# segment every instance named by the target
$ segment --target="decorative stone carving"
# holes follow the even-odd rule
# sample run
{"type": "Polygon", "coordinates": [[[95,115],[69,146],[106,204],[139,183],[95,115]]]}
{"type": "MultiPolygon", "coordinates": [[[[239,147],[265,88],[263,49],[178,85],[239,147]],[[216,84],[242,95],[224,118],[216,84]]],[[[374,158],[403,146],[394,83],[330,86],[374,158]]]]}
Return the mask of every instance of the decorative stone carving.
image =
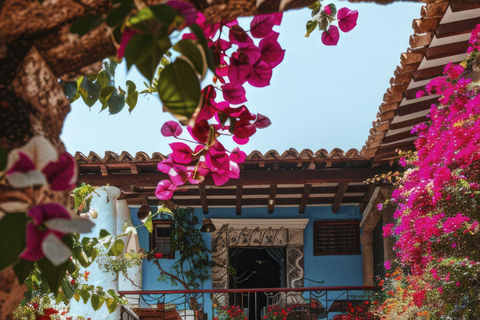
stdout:
{"type": "MultiPolygon", "coordinates": [[[[304,240],[303,231],[309,219],[211,219],[216,227],[216,231],[212,233],[212,289],[228,289],[228,276],[227,272],[228,262],[228,253],[230,247],[286,247],[286,280],[287,286],[292,288],[303,287],[304,263],[304,257],[303,250],[304,240]]],[[[220,304],[228,304],[228,294],[213,294],[212,298],[220,304]]]]}

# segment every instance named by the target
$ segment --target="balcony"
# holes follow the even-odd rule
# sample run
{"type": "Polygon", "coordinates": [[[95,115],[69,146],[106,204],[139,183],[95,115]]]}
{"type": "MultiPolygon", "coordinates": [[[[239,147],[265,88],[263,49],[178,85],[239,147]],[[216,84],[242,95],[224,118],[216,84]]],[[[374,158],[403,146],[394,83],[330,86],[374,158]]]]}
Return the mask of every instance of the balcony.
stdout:
{"type": "Polygon", "coordinates": [[[138,318],[129,317],[124,319],[157,320],[211,320],[219,315],[215,306],[234,306],[244,311],[246,317],[250,320],[262,320],[268,309],[277,308],[282,309],[287,308],[291,311],[285,318],[289,320],[297,320],[332,319],[336,315],[346,314],[347,304],[357,305],[367,301],[378,288],[366,286],[340,286],[336,287],[283,288],[233,289],[181,290],[154,290],[132,291],[120,291],[119,293],[125,296],[131,301],[133,310],[138,318]]]}

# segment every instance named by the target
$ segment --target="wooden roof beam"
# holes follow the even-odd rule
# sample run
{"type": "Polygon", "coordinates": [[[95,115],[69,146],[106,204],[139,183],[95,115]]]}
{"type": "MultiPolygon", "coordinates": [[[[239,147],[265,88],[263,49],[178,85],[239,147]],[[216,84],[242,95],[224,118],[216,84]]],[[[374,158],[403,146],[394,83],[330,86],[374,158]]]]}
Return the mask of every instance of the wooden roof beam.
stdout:
{"type": "Polygon", "coordinates": [[[242,207],[242,194],[243,186],[241,185],[237,185],[236,190],[236,215],[241,215],[242,207]]]}
{"type": "Polygon", "coordinates": [[[407,115],[421,111],[428,110],[430,109],[432,104],[438,104],[438,96],[437,98],[433,98],[426,100],[399,107],[397,112],[399,116],[403,116],[407,115]]]}
{"type": "Polygon", "coordinates": [[[270,187],[270,192],[268,200],[268,214],[272,214],[274,211],[276,198],[277,186],[276,184],[271,184],[270,187]]]}
{"type": "Polygon", "coordinates": [[[444,24],[440,24],[435,30],[435,34],[437,38],[441,38],[458,35],[462,34],[469,33],[474,29],[476,25],[480,23],[480,17],[476,17],[471,19],[458,21],[444,24]]]}
{"type": "Polygon", "coordinates": [[[307,205],[311,190],[312,186],[312,184],[305,184],[304,187],[303,191],[300,205],[299,209],[299,213],[302,214],[304,213],[307,205]]]}
{"type": "Polygon", "coordinates": [[[432,47],[428,48],[425,55],[427,60],[430,60],[444,58],[450,56],[466,53],[470,44],[466,41],[461,41],[463,42],[452,43],[444,45],[432,47]]]}
{"type": "Polygon", "coordinates": [[[208,214],[209,211],[208,206],[206,194],[205,185],[203,184],[198,184],[198,190],[200,195],[200,199],[203,211],[204,214],[208,214]]]}
{"type": "Polygon", "coordinates": [[[344,198],[345,193],[348,187],[348,183],[339,183],[337,189],[332,206],[332,210],[333,214],[336,214],[338,211],[340,207],[341,203],[344,198]]]}
{"type": "Polygon", "coordinates": [[[400,122],[394,123],[391,124],[390,127],[391,130],[401,129],[407,127],[408,127],[424,122],[431,120],[425,116],[423,116],[421,117],[412,119],[400,122]]]}

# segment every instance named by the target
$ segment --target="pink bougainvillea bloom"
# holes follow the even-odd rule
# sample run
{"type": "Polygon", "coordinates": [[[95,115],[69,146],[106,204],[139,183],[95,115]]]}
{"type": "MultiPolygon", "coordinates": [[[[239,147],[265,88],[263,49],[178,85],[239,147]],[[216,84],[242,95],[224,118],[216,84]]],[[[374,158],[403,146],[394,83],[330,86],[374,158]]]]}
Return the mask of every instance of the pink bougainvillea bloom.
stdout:
{"type": "Polygon", "coordinates": [[[336,46],[339,40],[340,35],[337,27],[333,25],[331,25],[328,30],[323,32],[321,38],[322,43],[325,45],[330,46],[336,46]]]}
{"type": "Polygon", "coordinates": [[[49,184],[50,188],[55,191],[67,190],[74,189],[77,178],[77,170],[76,163],[73,157],[69,153],[64,152],[59,157],[58,161],[50,162],[44,167],[42,171],[45,175],[49,184]]]}
{"type": "Polygon", "coordinates": [[[207,152],[205,159],[205,163],[206,167],[210,170],[212,177],[216,186],[222,185],[229,180],[228,174],[229,168],[229,164],[230,160],[223,145],[219,142],[215,141],[210,147],[207,152]]]}
{"type": "Polygon", "coordinates": [[[355,28],[357,24],[358,15],[358,11],[356,10],[351,10],[345,7],[340,9],[339,10],[337,14],[338,24],[338,25],[340,29],[344,32],[348,32],[355,28]]]}
{"type": "Polygon", "coordinates": [[[210,125],[207,120],[203,119],[196,122],[193,128],[191,127],[187,127],[187,130],[193,138],[197,141],[201,143],[206,143],[208,139],[210,131],[210,125]]]}
{"type": "Polygon", "coordinates": [[[383,208],[383,204],[382,203],[378,203],[377,205],[377,209],[380,210],[384,209],[383,208]]]}
{"type": "Polygon", "coordinates": [[[272,77],[273,72],[272,71],[272,67],[267,63],[263,61],[258,61],[253,67],[250,76],[247,80],[249,84],[255,87],[264,87],[269,85],[272,77]]]}
{"type": "Polygon", "coordinates": [[[443,287],[438,287],[437,290],[439,293],[443,293],[443,287]]]}
{"type": "Polygon", "coordinates": [[[36,170],[36,167],[32,160],[26,154],[22,152],[18,152],[18,159],[15,163],[6,173],[8,175],[15,173],[27,173],[27,172],[32,170],[36,170]]]}
{"type": "Polygon", "coordinates": [[[198,184],[202,182],[208,174],[210,171],[206,166],[204,162],[200,161],[197,165],[198,166],[188,166],[187,169],[188,179],[191,184],[198,184]]]}
{"type": "Polygon", "coordinates": [[[120,45],[117,51],[117,59],[120,60],[124,57],[125,50],[128,44],[132,37],[138,33],[138,32],[134,30],[127,27],[122,34],[120,45]]]}
{"type": "Polygon", "coordinates": [[[456,282],[456,285],[457,287],[460,286],[461,282],[456,282]]]}
{"type": "Polygon", "coordinates": [[[183,130],[181,126],[178,122],[174,121],[168,121],[164,123],[161,128],[161,134],[166,137],[171,137],[169,136],[178,137],[183,131],[183,130]]]}
{"type": "Polygon", "coordinates": [[[230,83],[228,83],[223,86],[222,85],[223,96],[225,100],[233,104],[241,104],[247,101],[246,96],[246,91],[244,87],[243,86],[230,83]]]}
{"type": "Polygon", "coordinates": [[[256,118],[254,124],[256,128],[261,129],[265,128],[271,125],[271,123],[270,119],[266,116],[262,115],[263,114],[258,113],[256,118]]]}
{"type": "Polygon", "coordinates": [[[241,163],[245,162],[246,156],[245,152],[241,151],[238,147],[236,147],[231,151],[230,156],[230,160],[235,162],[237,163],[241,163]]]}
{"type": "Polygon", "coordinates": [[[239,51],[233,53],[230,60],[230,64],[228,70],[228,77],[231,83],[238,85],[242,85],[246,82],[252,71],[252,66],[249,62],[248,56],[243,52],[237,52],[239,51]]]}
{"type": "Polygon", "coordinates": [[[174,0],[170,0],[165,3],[170,6],[176,10],[181,14],[184,16],[186,26],[190,26],[192,24],[196,22],[198,10],[191,4],[187,2],[183,1],[174,0]]]}
{"type": "Polygon", "coordinates": [[[273,68],[275,67],[283,61],[285,53],[285,50],[282,49],[278,41],[279,33],[271,32],[269,35],[260,41],[259,46],[261,53],[261,60],[269,64],[273,68]]]}
{"type": "Polygon", "coordinates": [[[51,234],[55,235],[60,240],[65,234],[61,232],[48,229],[44,225],[45,222],[53,219],[71,219],[71,216],[65,208],[59,204],[52,203],[35,206],[29,210],[28,215],[33,218],[33,221],[28,223],[26,229],[26,243],[27,245],[26,250],[18,257],[30,261],[37,261],[43,258],[45,255],[44,249],[42,247],[44,240],[51,234]]]}
{"type": "Polygon", "coordinates": [[[158,183],[155,192],[156,197],[161,200],[168,200],[172,198],[173,194],[173,192],[177,190],[177,186],[170,181],[168,180],[163,180],[158,183]]]}
{"type": "Polygon", "coordinates": [[[327,15],[331,15],[332,12],[330,6],[329,7],[328,5],[324,7],[324,10],[327,15]]]}
{"type": "Polygon", "coordinates": [[[253,37],[258,38],[263,38],[269,35],[272,31],[273,25],[280,25],[282,17],[282,13],[273,13],[271,14],[264,14],[256,15],[252,20],[250,24],[250,31],[253,37]]]}
{"type": "Polygon", "coordinates": [[[229,167],[228,176],[229,178],[238,179],[240,175],[240,169],[237,163],[233,161],[230,161],[229,163],[229,167]]]}
{"type": "Polygon", "coordinates": [[[419,98],[425,96],[426,93],[424,92],[426,91],[420,90],[418,92],[417,90],[416,97],[417,98],[419,98]]]}
{"type": "Polygon", "coordinates": [[[188,177],[186,169],[186,167],[182,165],[180,165],[173,163],[172,157],[168,157],[168,158],[160,162],[157,166],[158,170],[161,172],[168,174],[172,182],[176,185],[182,185],[187,181],[188,177]]]}
{"type": "Polygon", "coordinates": [[[386,260],[388,261],[385,261],[384,266],[388,271],[391,267],[391,264],[390,260],[386,260]]]}
{"type": "Polygon", "coordinates": [[[229,40],[230,42],[238,45],[245,44],[253,44],[253,40],[250,37],[244,30],[244,29],[237,25],[233,26],[229,29],[229,40]]]}
{"type": "Polygon", "coordinates": [[[192,151],[190,147],[184,143],[180,142],[177,142],[169,144],[173,152],[172,152],[171,156],[172,158],[175,163],[184,164],[189,164],[192,160],[192,151]]]}

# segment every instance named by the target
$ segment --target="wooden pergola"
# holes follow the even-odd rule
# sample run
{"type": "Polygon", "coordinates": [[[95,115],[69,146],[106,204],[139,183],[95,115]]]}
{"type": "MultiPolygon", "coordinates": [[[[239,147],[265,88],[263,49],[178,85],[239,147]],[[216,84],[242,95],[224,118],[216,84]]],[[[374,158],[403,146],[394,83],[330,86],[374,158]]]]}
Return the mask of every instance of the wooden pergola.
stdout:
{"type": "MultiPolygon", "coordinates": [[[[273,150],[263,154],[257,151],[252,152],[241,166],[240,179],[230,179],[225,185],[218,187],[214,185],[212,180],[208,179],[199,185],[185,185],[185,192],[175,192],[172,202],[180,206],[201,207],[206,215],[210,208],[227,207],[235,207],[237,216],[241,214],[243,207],[268,207],[268,213],[273,213],[276,206],[297,206],[300,214],[304,213],[307,205],[331,206],[333,213],[337,213],[341,205],[351,205],[365,207],[373,189],[363,182],[384,168],[372,169],[372,158],[365,158],[354,148],[345,153],[339,149],[328,152],[323,149],[316,152],[305,150],[299,153],[293,148],[281,154],[273,150]]],[[[134,157],[125,152],[120,155],[108,151],[103,159],[93,152],[86,156],[78,152],[75,157],[79,165],[80,173],[79,181],[98,186],[109,184],[122,189],[122,197],[127,199],[129,205],[139,205],[144,204],[157,205],[163,203],[155,197],[154,192],[158,182],[169,177],[157,170],[157,164],[166,157],[159,153],[155,153],[150,157],[141,151],[134,157]]]]}

